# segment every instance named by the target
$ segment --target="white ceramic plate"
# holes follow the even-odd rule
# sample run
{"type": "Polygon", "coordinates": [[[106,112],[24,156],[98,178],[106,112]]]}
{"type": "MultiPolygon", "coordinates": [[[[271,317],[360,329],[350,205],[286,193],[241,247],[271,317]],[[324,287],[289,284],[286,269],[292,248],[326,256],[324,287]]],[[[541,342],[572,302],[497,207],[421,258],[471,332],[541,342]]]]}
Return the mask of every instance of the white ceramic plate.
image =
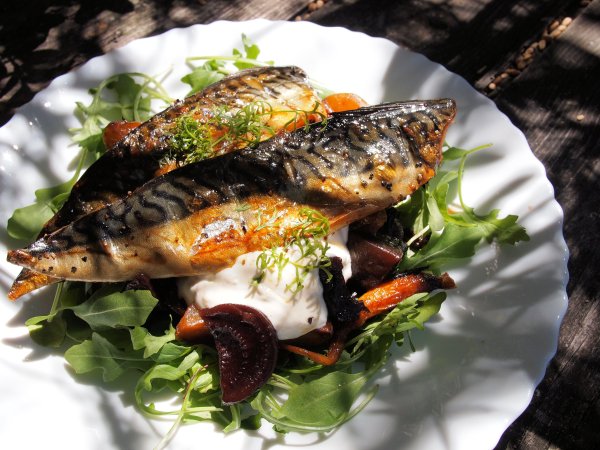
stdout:
{"type": "MultiPolygon", "coordinates": [[[[450,270],[459,287],[450,294],[440,313],[423,332],[413,333],[417,352],[399,349],[379,378],[380,392],[365,411],[334,434],[276,436],[267,424],[258,433],[237,432],[224,436],[210,424],[186,426],[179,433],[170,448],[186,448],[277,449],[306,443],[317,449],[492,449],[507,426],[525,409],[556,348],[559,325],[566,307],[567,251],[562,235],[562,215],[542,166],[533,155],[522,133],[489,101],[458,76],[419,55],[401,49],[389,41],[338,28],[326,28],[303,22],[295,23],[258,20],[239,23],[221,22],[170,31],[160,36],[139,40],[102,57],[94,58],[79,69],[56,79],[51,85],[20,110],[0,132],[0,213],[2,252],[0,267],[1,298],[19,269],[4,262],[6,247],[17,245],[7,238],[5,225],[14,208],[32,203],[34,189],[68,179],[67,167],[77,150],[69,144],[67,129],[78,125],[72,114],[75,100],[87,100],[86,90],[114,72],[137,71],[158,75],[173,69],[165,85],[174,96],[183,95],[187,88],[177,80],[187,71],[183,60],[190,55],[230,53],[233,47],[241,48],[241,32],[260,46],[262,59],[302,66],[313,79],[338,91],[356,92],[372,103],[402,99],[454,97],[460,112],[446,139],[453,145],[467,148],[490,142],[495,147],[471,158],[464,187],[467,202],[486,212],[492,205],[507,213],[518,214],[532,241],[514,248],[485,248],[467,265],[450,270]]],[[[153,448],[170,424],[147,420],[132,407],[131,392],[123,392],[119,386],[101,387],[88,380],[74,377],[58,353],[39,347],[28,338],[23,321],[48,309],[49,291],[18,302],[0,301],[0,399],[0,433],[5,448],[57,448],[66,449],[153,448]]]]}

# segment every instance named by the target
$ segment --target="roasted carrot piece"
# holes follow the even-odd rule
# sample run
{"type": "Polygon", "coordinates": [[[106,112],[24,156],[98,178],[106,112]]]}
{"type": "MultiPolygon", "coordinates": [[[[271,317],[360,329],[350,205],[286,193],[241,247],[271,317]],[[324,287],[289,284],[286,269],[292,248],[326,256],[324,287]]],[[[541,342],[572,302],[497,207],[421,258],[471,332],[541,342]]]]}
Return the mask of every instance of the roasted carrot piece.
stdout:
{"type": "Polygon", "coordinates": [[[438,277],[431,275],[421,273],[419,274],[408,274],[384,283],[362,295],[358,300],[362,302],[367,309],[361,312],[360,316],[361,324],[366,320],[389,310],[405,299],[415,294],[425,292],[430,292],[436,289],[451,289],[455,287],[454,280],[446,273],[438,277]]]}
{"type": "Polygon", "coordinates": [[[288,344],[280,343],[280,347],[290,352],[307,358],[318,364],[326,366],[335,364],[339,359],[342,353],[349,333],[353,328],[347,327],[339,331],[333,338],[325,355],[324,354],[303,348],[299,346],[288,344]]]}
{"type": "Polygon", "coordinates": [[[348,336],[351,331],[363,325],[366,320],[390,310],[403,300],[415,294],[423,292],[430,292],[436,289],[450,289],[455,287],[454,280],[446,273],[439,277],[422,273],[420,274],[408,274],[385,283],[363,294],[358,300],[363,302],[367,309],[360,312],[359,317],[355,322],[336,331],[332,341],[324,354],[306,349],[295,345],[281,343],[281,348],[309,359],[318,364],[329,366],[335,364],[339,359],[344,348],[348,336]]]}
{"type": "Polygon", "coordinates": [[[140,126],[142,122],[130,121],[123,120],[121,121],[115,121],[111,122],[104,128],[102,138],[105,145],[107,149],[110,149],[134,129],[140,126]]]}
{"type": "Polygon", "coordinates": [[[367,102],[359,96],[355,94],[347,93],[336,93],[325,97],[323,101],[324,105],[328,112],[339,112],[357,109],[361,107],[367,106],[367,102]]]}
{"type": "Polygon", "coordinates": [[[199,309],[192,303],[186,310],[176,328],[176,339],[187,342],[195,343],[204,341],[210,337],[210,332],[205,322],[201,317],[199,309]]]}

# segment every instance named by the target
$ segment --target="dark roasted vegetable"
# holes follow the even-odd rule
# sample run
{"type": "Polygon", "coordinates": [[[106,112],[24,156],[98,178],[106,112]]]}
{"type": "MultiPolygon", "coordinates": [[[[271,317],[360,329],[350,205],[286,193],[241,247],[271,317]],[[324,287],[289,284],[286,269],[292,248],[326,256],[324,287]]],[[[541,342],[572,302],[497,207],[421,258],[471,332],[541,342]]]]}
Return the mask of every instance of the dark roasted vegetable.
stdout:
{"type": "Polygon", "coordinates": [[[224,304],[200,311],[200,315],[206,324],[214,340],[218,355],[222,400],[224,404],[240,402],[258,390],[270,377],[275,367],[278,353],[278,342],[276,332],[271,323],[262,313],[253,308],[244,305],[230,304],[224,304]]]}

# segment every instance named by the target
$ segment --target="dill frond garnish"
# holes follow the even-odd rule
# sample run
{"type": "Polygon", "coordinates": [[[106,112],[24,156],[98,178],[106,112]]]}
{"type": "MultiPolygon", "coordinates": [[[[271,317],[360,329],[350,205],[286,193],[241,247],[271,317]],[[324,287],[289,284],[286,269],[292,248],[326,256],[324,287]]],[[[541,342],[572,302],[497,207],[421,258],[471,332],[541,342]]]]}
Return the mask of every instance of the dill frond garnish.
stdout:
{"type": "MultiPolygon", "coordinates": [[[[285,288],[294,294],[303,289],[306,276],[315,269],[322,269],[327,270],[331,263],[326,254],[329,248],[326,238],[330,230],[329,220],[319,212],[310,208],[301,208],[299,215],[299,220],[285,239],[282,246],[274,246],[261,252],[256,261],[257,272],[251,283],[256,286],[264,279],[267,271],[276,271],[280,279],[283,268],[291,264],[295,271],[294,279],[285,288]]],[[[259,221],[256,229],[262,229],[269,226],[273,226],[278,217],[275,212],[266,221],[259,215],[259,221]]]]}
{"type": "Polygon", "coordinates": [[[195,162],[214,156],[220,149],[230,146],[238,147],[255,145],[265,137],[271,137],[274,133],[273,129],[264,123],[263,117],[270,115],[271,106],[264,102],[253,102],[238,110],[234,110],[224,107],[217,107],[208,113],[204,113],[201,118],[196,118],[193,113],[184,115],[177,119],[171,139],[171,149],[170,158],[183,165],[195,162]]]}
{"type": "Polygon", "coordinates": [[[171,139],[171,150],[168,156],[168,160],[174,160],[183,165],[199,161],[213,156],[222,149],[229,148],[238,148],[254,146],[263,140],[273,137],[277,132],[269,123],[270,119],[282,114],[293,116],[283,124],[282,129],[289,131],[293,131],[301,127],[307,128],[316,121],[326,124],[327,116],[319,111],[321,104],[316,102],[311,110],[274,110],[269,103],[262,101],[257,101],[248,104],[239,109],[233,109],[222,106],[216,107],[212,111],[203,113],[201,117],[196,117],[193,112],[182,116],[176,120],[171,139]]]}
{"type": "Polygon", "coordinates": [[[234,112],[225,107],[219,107],[215,112],[213,120],[215,126],[224,132],[216,141],[215,144],[228,145],[240,143],[250,146],[256,145],[264,138],[272,137],[276,132],[269,126],[265,124],[273,114],[272,106],[266,102],[261,101],[253,102],[234,112]]]}
{"type": "Polygon", "coordinates": [[[308,111],[301,110],[287,111],[295,113],[295,117],[286,124],[285,129],[290,130],[295,130],[301,127],[306,131],[313,125],[316,123],[322,128],[326,127],[328,120],[328,115],[318,110],[324,106],[319,102],[315,102],[312,109],[308,111]]]}
{"type": "Polygon", "coordinates": [[[183,155],[183,163],[187,164],[205,159],[211,156],[213,152],[213,146],[211,134],[209,128],[204,124],[199,123],[190,116],[186,115],[178,119],[176,125],[176,131],[172,137],[171,142],[173,153],[172,157],[178,159],[183,155]]]}

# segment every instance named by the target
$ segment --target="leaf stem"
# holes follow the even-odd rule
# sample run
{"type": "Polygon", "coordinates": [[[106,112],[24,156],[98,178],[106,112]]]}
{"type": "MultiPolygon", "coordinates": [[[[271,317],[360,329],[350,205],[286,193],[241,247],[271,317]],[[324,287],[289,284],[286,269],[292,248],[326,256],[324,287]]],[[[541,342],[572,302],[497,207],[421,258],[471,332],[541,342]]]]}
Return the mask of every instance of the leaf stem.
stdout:
{"type": "Polygon", "coordinates": [[[420,232],[416,234],[410,239],[406,242],[407,247],[409,247],[418,239],[428,232],[430,228],[429,224],[423,228],[420,232]]]}
{"type": "Polygon", "coordinates": [[[56,289],[52,304],[48,315],[47,322],[51,323],[56,314],[58,309],[58,305],[61,297],[64,283],[64,281],[59,283],[58,284],[57,289],[56,289]]]}
{"type": "Polygon", "coordinates": [[[462,182],[466,161],[467,157],[472,154],[481,150],[491,147],[494,144],[488,143],[474,148],[467,151],[465,153],[461,158],[458,169],[457,182],[457,188],[459,200],[462,209],[466,211],[468,209],[463,199],[462,190],[462,182]]]}
{"type": "Polygon", "coordinates": [[[238,62],[263,67],[271,66],[270,62],[264,62],[253,59],[234,56],[209,56],[199,56],[189,57],[185,59],[186,63],[189,63],[193,61],[207,61],[211,60],[220,61],[225,61],[238,62]]]}
{"type": "Polygon", "coordinates": [[[184,397],[182,401],[182,406],[176,419],[171,427],[168,432],[155,447],[154,450],[161,450],[165,448],[172,439],[182,423],[186,414],[188,401],[194,385],[203,370],[205,370],[206,366],[199,366],[196,370],[193,375],[190,379],[186,388],[184,397]]]}

